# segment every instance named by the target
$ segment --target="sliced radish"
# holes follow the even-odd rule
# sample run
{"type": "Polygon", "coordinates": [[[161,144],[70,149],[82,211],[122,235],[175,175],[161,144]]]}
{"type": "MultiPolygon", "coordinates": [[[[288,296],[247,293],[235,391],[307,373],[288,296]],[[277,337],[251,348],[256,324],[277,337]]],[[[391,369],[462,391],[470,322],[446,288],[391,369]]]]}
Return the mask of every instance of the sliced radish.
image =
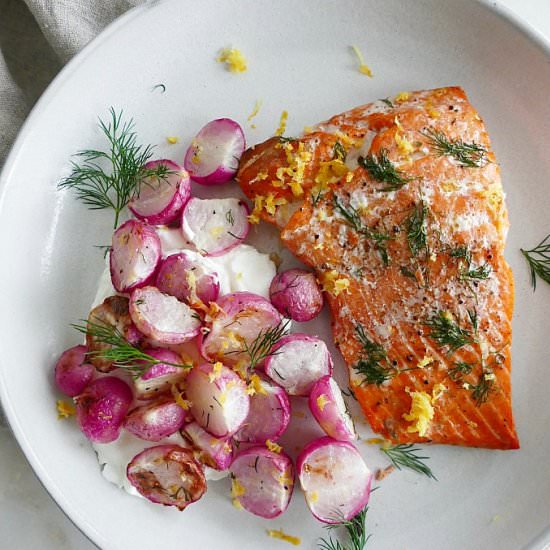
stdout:
{"type": "Polygon", "coordinates": [[[195,459],[191,450],[175,445],[159,445],[146,449],[134,457],[128,465],[127,470],[127,478],[140,494],[152,502],[170,506],[175,506],[181,510],[201,498],[206,491],[206,481],[201,466],[195,459]]]}
{"type": "Polygon", "coordinates": [[[67,396],[73,397],[81,393],[92,380],[95,370],[86,355],[88,349],[83,345],[78,345],[64,351],[58,360],[55,367],[55,381],[58,388],[67,396]]]}
{"type": "Polygon", "coordinates": [[[282,514],[288,506],[292,495],[294,484],[294,471],[291,459],[284,453],[279,454],[269,450],[262,446],[256,446],[239,453],[231,465],[230,469],[232,476],[232,496],[235,504],[239,505],[249,512],[258,516],[269,519],[274,518],[282,514]]]}
{"type": "Polygon", "coordinates": [[[255,392],[250,398],[250,411],[243,425],[233,438],[237,441],[251,443],[264,443],[268,440],[275,441],[283,434],[289,425],[291,414],[290,402],[284,389],[258,377],[255,387],[255,392]]]}
{"type": "Polygon", "coordinates": [[[214,365],[204,364],[193,368],[187,377],[186,382],[187,386],[186,391],[187,398],[191,401],[191,411],[200,426],[216,437],[227,437],[232,435],[241,427],[249,412],[249,398],[245,382],[234,372],[220,363],[214,365]]]}
{"type": "Polygon", "coordinates": [[[132,401],[132,393],[130,387],[121,379],[111,376],[107,376],[97,379],[89,384],[81,394],[75,397],[76,407],[76,417],[81,430],[88,439],[97,443],[110,443],[118,438],[123,421],[132,401]]]}
{"type": "Polygon", "coordinates": [[[271,355],[265,360],[265,372],[271,379],[284,388],[291,395],[308,396],[315,382],[324,376],[332,374],[332,359],[325,343],[318,338],[304,334],[294,333],[281,338],[277,344],[273,347],[271,355]]]}
{"type": "Polygon", "coordinates": [[[129,220],[119,227],[113,234],[110,252],[110,265],[111,277],[114,288],[119,292],[129,292],[134,289],[146,285],[154,278],[156,270],[161,258],[161,242],[154,228],[139,220],[129,220]]]}
{"type": "Polygon", "coordinates": [[[287,317],[299,322],[305,322],[310,320],[317,316],[321,311],[323,306],[323,296],[313,273],[300,269],[291,269],[277,274],[270,285],[270,299],[279,312],[287,317]]]}
{"type": "Polygon", "coordinates": [[[183,368],[178,368],[175,364],[183,364],[181,357],[173,351],[161,348],[147,348],[142,351],[147,354],[160,361],[166,361],[166,363],[158,363],[147,369],[145,373],[134,380],[134,386],[136,398],[140,400],[148,400],[171,390],[172,385],[177,383],[184,379],[187,374],[187,370],[183,368]]]}
{"type": "Polygon", "coordinates": [[[218,438],[213,436],[202,428],[197,422],[192,422],[184,427],[181,434],[190,441],[194,448],[198,450],[198,460],[208,466],[221,471],[226,470],[230,466],[233,456],[233,447],[229,438],[218,438]]]}
{"type": "Polygon", "coordinates": [[[192,305],[202,302],[206,304],[217,299],[219,294],[220,288],[219,278],[214,265],[206,258],[195,252],[187,250],[167,257],[161,264],[156,279],[156,285],[162,292],[175,297],[179,300],[192,305]]]}
{"type": "Polygon", "coordinates": [[[164,294],[155,287],[149,286],[137,289],[131,294],[129,309],[131,317],[138,329],[146,335],[163,344],[181,344],[195,337],[199,332],[201,324],[197,314],[187,305],[179,301],[174,297],[164,294]]]}
{"type": "Polygon", "coordinates": [[[297,459],[297,468],[299,480],[309,508],[313,515],[322,522],[333,524],[352,519],[355,515],[365,507],[369,500],[372,478],[372,474],[357,450],[350,442],[337,441],[329,437],[324,437],[310,442],[301,452],[297,459]]]}
{"type": "Polygon", "coordinates": [[[237,292],[222,296],[217,302],[220,309],[211,321],[210,330],[200,343],[202,356],[212,361],[220,360],[229,365],[248,365],[251,357],[243,351],[246,345],[250,346],[259,335],[275,328],[281,323],[281,316],[267,299],[249,292],[237,292]]]}
{"type": "Polygon", "coordinates": [[[180,166],[168,159],[149,161],[144,165],[143,169],[154,171],[161,167],[166,167],[166,175],[152,175],[141,180],[139,184],[139,190],[129,202],[128,207],[137,218],[153,225],[167,224],[177,219],[180,215],[183,207],[190,197],[191,191],[190,179],[188,173],[180,166]]]}
{"type": "Polygon", "coordinates": [[[236,198],[216,199],[207,199],[191,198],[183,209],[182,222],[182,231],[184,238],[200,252],[206,255],[217,256],[230,250],[242,242],[247,236],[249,229],[248,215],[249,211],[245,203],[236,198]]]}
{"type": "Polygon", "coordinates": [[[238,123],[228,118],[222,118],[211,121],[202,128],[193,140],[192,144],[186,152],[184,163],[185,167],[195,182],[205,185],[212,185],[226,182],[232,179],[238,170],[239,160],[246,147],[244,132],[238,123]]]}
{"type": "Polygon", "coordinates": [[[130,411],[124,421],[124,428],[137,437],[149,441],[157,442],[164,438],[169,436],[178,431],[186,421],[191,421],[191,414],[185,411],[171,398],[163,397],[149,404],[140,406],[130,411]]]}
{"type": "Polygon", "coordinates": [[[340,389],[335,380],[329,376],[324,376],[315,383],[311,390],[309,397],[309,406],[312,413],[320,425],[327,434],[335,439],[342,441],[352,441],[358,438],[355,429],[352,419],[348,411],[340,389]]]}

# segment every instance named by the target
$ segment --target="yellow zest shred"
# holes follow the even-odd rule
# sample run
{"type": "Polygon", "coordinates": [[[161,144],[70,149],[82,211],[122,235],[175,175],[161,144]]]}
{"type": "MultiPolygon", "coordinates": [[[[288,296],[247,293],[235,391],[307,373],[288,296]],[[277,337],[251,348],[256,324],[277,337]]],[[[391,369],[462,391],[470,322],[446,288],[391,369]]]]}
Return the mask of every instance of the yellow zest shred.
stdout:
{"type": "Polygon", "coordinates": [[[216,380],[220,378],[223,365],[222,363],[218,361],[218,362],[214,363],[213,366],[212,370],[208,375],[210,383],[212,383],[216,380]]]}
{"type": "Polygon", "coordinates": [[[269,537],[281,540],[288,542],[293,545],[297,546],[301,544],[301,538],[297,537],[287,534],[281,529],[277,530],[269,529],[268,528],[267,533],[269,537]]]}
{"type": "Polygon", "coordinates": [[[256,374],[252,374],[250,378],[249,384],[247,388],[247,393],[250,395],[260,394],[261,395],[267,395],[267,392],[263,386],[262,386],[260,377],[256,374]]]}
{"type": "Polygon", "coordinates": [[[429,117],[434,119],[438,118],[442,115],[441,114],[438,110],[434,108],[433,104],[428,100],[425,105],[429,117]]]}
{"type": "Polygon", "coordinates": [[[349,171],[346,175],[345,181],[348,183],[352,181],[353,177],[353,172],[349,171]]]}
{"type": "Polygon", "coordinates": [[[365,440],[365,443],[375,445],[380,445],[385,443],[385,440],[380,438],[370,438],[365,440]]]}
{"type": "Polygon", "coordinates": [[[366,64],[362,53],[358,47],[352,44],[351,48],[358,60],[359,64],[358,68],[359,72],[372,78],[373,74],[370,68],[366,64]]]}
{"type": "Polygon", "coordinates": [[[237,362],[237,364],[233,366],[233,370],[239,375],[241,379],[246,380],[247,378],[247,373],[248,375],[247,368],[248,366],[245,359],[242,359],[237,362]]]}
{"type": "Polygon", "coordinates": [[[452,181],[447,181],[442,183],[441,182],[441,187],[445,192],[449,193],[458,190],[460,187],[456,182],[452,181]]]}
{"type": "Polygon", "coordinates": [[[399,103],[407,101],[410,97],[410,93],[408,92],[403,91],[399,93],[398,93],[394,99],[394,103],[395,102],[399,103]]]}
{"type": "Polygon", "coordinates": [[[179,137],[175,136],[168,136],[166,139],[167,143],[170,144],[177,144],[179,141],[179,137]]]}
{"type": "Polygon", "coordinates": [[[330,270],[332,271],[324,272],[321,276],[321,280],[322,290],[336,296],[345,291],[349,294],[349,287],[350,283],[349,279],[343,277],[339,278],[339,273],[335,270],[330,270]]]}
{"type": "Polygon", "coordinates": [[[396,132],[395,136],[395,140],[399,153],[408,158],[414,150],[413,144],[405,137],[399,132],[396,132]]]}
{"type": "Polygon", "coordinates": [[[280,485],[285,486],[293,486],[294,482],[293,478],[288,470],[285,470],[282,475],[277,478],[280,485]]]}
{"type": "Polygon", "coordinates": [[[246,491],[245,487],[234,477],[232,479],[231,495],[233,498],[237,498],[244,495],[246,491]]]}
{"type": "Polygon", "coordinates": [[[444,384],[440,383],[436,383],[438,384],[435,384],[432,390],[432,403],[439,399],[446,390],[447,392],[447,388],[444,384]]]}
{"type": "Polygon", "coordinates": [[[282,447],[269,439],[267,439],[265,443],[267,448],[271,451],[277,453],[281,453],[282,449],[282,447]]]}
{"type": "Polygon", "coordinates": [[[241,503],[238,498],[233,498],[232,501],[233,506],[237,509],[243,511],[241,510],[245,510],[244,509],[241,503]]]}
{"type": "Polygon", "coordinates": [[[256,100],[254,107],[250,115],[246,118],[249,123],[253,118],[255,118],[259,112],[262,105],[262,101],[260,100],[256,100]]]}
{"type": "Polygon", "coordinates": [[[404,420],[415,423],[407,428],[407,433],[418,433],[420,437],[424,437],[427,432],[434,415],[431,396],[425,392],[414,391],[410,394],[412,399],[410,412],[403,415],[404,420]]]}
{"type": "Polygon", "coordinates": [[[264,207],[267,213],[271,215],[275,215],[276,211],[276,207],[281,206],[287,203],[287,200],[283,197],[276,197],[271,191],[265,198],[265,202],[264,207]]]}
{"type": "Polygon", "coordinates": [[[247,71],[247,64],[246,59],[240,50],[233,48],[223,48],[216,59],[216,61],[221,63],[225,63],[226,67],[230,72],[235,73],[239,73],[247,71]]]}
{"type": "Polygon", "coordinates": [[[288,111],[284,110],[283,110],[280,117],[279,127],[277,129],[275,133],[276,136],[283,136],[286,130],[286,128],[288,117],[288,111]]]}
{"type": "Polygon", "coordinates": [[[417,367],[422,369],[434,362],[435,359],[431,356],[427,355],[425,355],[422,360],[421,360],[417,363],[417,367]]]}
{"type": "Polygon", "coordinates": [[[74,415],[75,415],[76,411],[75,407],[69,402],[62,400],[56,400],[56,407],[58,415],[58,420],[62,419],[66,419],[74,415]]]}
{"type": "Polygon", "coordinates": [[[326,404],[330,402],[326,395],[325,394],[321,394],[317,399],[316,401],[320,411],[322,412],[324,409],[326,405],[326,404]]]}
{"type": "Polygon", "coordinates": [[[171,384],[171,392],[175,402],[185,411],[189,410],[192,405],[191,402],[183,398],[183,392],[180,392],[175,384],[171,384]]]}
{"type": "Polygon", "coordinates": [[[341,159],[332,159],[334,160],[320,162],[319,166],[319,170],[315,178],[316,183],[321,186],[321,190],[325,191],[328,185],[340,181],[341,178],[349,172],[348,168],[341,159]]]}

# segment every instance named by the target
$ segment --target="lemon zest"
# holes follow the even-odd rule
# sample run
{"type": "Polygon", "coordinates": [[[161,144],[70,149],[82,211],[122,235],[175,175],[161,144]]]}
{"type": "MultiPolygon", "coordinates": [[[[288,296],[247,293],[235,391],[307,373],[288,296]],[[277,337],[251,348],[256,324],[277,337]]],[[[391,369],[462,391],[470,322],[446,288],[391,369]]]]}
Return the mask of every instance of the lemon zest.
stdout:
{"type": "Polygon", "coordinates": [[[256,100],[254,107],[250,115],[246,118],[249,123],[253,118],[255,118],[259,112],[262,105],[262,100],[256,100]]]}
{"type": "Polygon", "coordinates": [[[357,46],[353,45],[352,44],[351,48],[357,58],[359,62],[358,71],[363,74],[367,76],[372,78],[373,74],[369,66],[367,66],[364,60],[363,54],[357,46]]]}
{"type": "Polygon", "coordinates": [[[267,448],[271,451],[279,454],[282,450],[282,447],[269,439],[267,439],[265,443],[267,448]]]}
{"type": "Polygon", "coordinates": [[[266,531],[269,537],[285,541],[296,546],[301,545],[301,538],[287,534],[281,529],[277,530],[271,529],[267,529],[266,531]]]}
{"type": "Polygon", "coordinates": [[[233,73],[239,73],[247,71],[247,63],[246,59],[240,50],[233,48],[224,48],[220,50],[220,51],[216,61],[220,63],[225,63],[227,70],[233,73]]]}
{"type": "Polygon", "coordinates": [[[395,102],[399,103],[407,101],[410,97],[410,93],[408,92],[403,91],[401,92],[400,92],[395,96],[394,101],[395,102]]]}
{"type": "Polygon", "coordinates": [[[179,141],[179,137],[175,136],[168,136],[166,139],[167,143],[172,144],[177,144],[179,141]]]}
{"type": "Polygon", "coordinates": [[[286,130],[287,123],[288,117],[288,111],[284,110],[283,110],[280,117],[279,126],[275,132],[276,137],[277,136],[283,136],[286,130]]]}
{"type": "Polygon", "coordinates": [[[349,279],[342,277],[339,278],[339,273],[335,270],[330,270],[332,271],[324,272],[321,276],[321,280],[322,290],[336,296],[345,291],[345,292],[349,293],[349,289],[350,283],[349,279]]]}
{"type": "Polygon", "coordinates": [[[212,383],[218,379],[220,378],[223,365],[222,363],[218,361],[218,362],[214,363],[212,369],[212,370],[208,375],[210,383],[212,383]]]}
{"type": "Polygon", "coordinates": [[[75,407],[70,403],[66,401],[62,400],[56,400],[56,407],[58,415],[58,420],[62,419],[66,419],[70,417],[75,415],[76,411],[75,407]]]}
{"type": "Polygon", "coordinates": [[[331,402],[330,401],[325,394],[320,394],[322,395],[318,396],[316,401],[318,407],[321,412],[323,411],[327,403],[331,402]]]}

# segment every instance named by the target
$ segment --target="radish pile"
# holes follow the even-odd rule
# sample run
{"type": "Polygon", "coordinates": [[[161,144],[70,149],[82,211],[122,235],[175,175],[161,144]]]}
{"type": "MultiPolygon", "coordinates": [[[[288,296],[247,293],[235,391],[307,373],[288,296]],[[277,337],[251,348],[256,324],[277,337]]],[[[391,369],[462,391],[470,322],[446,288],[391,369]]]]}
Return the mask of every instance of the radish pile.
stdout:
{"type": "Polygon", "coordinates": [[[113,293],[90,312],[85,330],[87,342],[64,351],[55,366],[55,381],[61,392],[75,400],[78,426],[93,444],[115,443],[123,430],[144,443],[142,450],[127,463],[126,477],[139,494],[152,502],[184,509],[206,492],[206,468],[231,473],[233,505],[263,518],[275,518],[285,511],[292,497],[296,472],[311,512],[320,520],[331,524],[336,517],[350,519],[368,502],[372,474],[351,442],[358,437],[333,374],[333,361],[325,342],[308,334],[288,333],[289,319],[306,322],[320,314],[324,299],[313,274],[296,268],[280,273],[272,280],[268,299],[250,291],[224,292],[215,261],[242,244],[249,231],[248,206],[238,198],[202,199],[191,196],[191,179],[204,186],[228,182],[235,174],[246,143],[240,125],[227,118],[209,122],[196,136],[185,157],[184,168],[165,158],[144,165],[144,177],[128,207],[136,218],[123,223],[113,234],[109,262],[113,293]],[[291,424],[292,399],[308,399],[311,413],[327,436],[308,443],[298,455],[296,465],[277,443],[291,424]],[[166,223],[177,228],[185,247],[165,256],[160,236],[166,223]],[[160,166],[167,170],[164,175],[148,175],[160,166]]]}

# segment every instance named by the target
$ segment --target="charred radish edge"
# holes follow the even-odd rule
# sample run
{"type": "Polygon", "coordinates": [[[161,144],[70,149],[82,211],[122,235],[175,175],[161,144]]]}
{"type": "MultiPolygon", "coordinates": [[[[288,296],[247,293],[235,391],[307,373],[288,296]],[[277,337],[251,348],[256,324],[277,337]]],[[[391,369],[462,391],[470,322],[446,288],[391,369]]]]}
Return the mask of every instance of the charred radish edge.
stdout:
{"type": "Polygon", "coordinates": [[[214,185],[227,182],[233,178],[238,170],[239,160],[246,147],[244,132],[238,123],[228,118],[220,118],[207,123],[194,138],[185,155],[184,166],[191,176],[193,180],[202,185],[214,185]]]}
{"type": "Polygon", "coordinates": [[[64,351],[57,361],[55,368],[55,381],[58,388],[67,396],[73,397],[81,393],[91,381],[95,372],[94,366],[88,362],[86,357],[87,349],[85,345],[78,345],[64,351]]]}
{"type": "Polygon", "coordinates": [[[227,470],[232,462],[233,456],[233,448],[230,438],[219,438],[215,437],[206,431],[196,422],[191,422],[182,429],[181,435],[188,440],[197,451],[197,459],[206,465],[220,471],[227,470]]]}
{"type": "Polygon", "coordinates": [[[110,269],[113,286],[119,292],[126,293],[146,285],[153,280],[161,257],[161,241],[154,228],[138,220],[129,220],[120,226],[113,234],[110,252],[110,269]]]}
{"type": "Polygon", "coordinates": [[[161,159],[147,162],[143,168],[148,173],[156,171],[160,167],[166,168],[166,174],[149,176],[142,179],[128,205],[131,212],[139,219],[147,223],[154,225],[168,224],[179,218],[183,207],[190,197],[191,193],[191,187],[189,175],[184,169],[169,159],[161,159]]]}

